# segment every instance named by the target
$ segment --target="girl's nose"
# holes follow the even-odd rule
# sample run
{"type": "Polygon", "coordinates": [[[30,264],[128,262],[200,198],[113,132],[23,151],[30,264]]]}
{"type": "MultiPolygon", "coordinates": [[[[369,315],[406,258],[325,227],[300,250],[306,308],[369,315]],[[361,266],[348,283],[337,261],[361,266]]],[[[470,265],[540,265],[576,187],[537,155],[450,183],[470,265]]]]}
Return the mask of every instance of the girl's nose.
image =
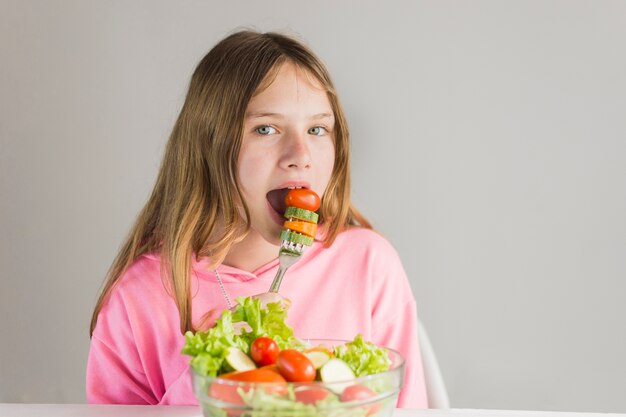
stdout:
{"type": "Polygon", "coordinates": [[[284,150],[280,162],[281,167],[288,169],[303,169],[310,168],[311,164],[311,154],[306,135],[302,134],[293,133],[285,138],[284,145],[284,150]]]}

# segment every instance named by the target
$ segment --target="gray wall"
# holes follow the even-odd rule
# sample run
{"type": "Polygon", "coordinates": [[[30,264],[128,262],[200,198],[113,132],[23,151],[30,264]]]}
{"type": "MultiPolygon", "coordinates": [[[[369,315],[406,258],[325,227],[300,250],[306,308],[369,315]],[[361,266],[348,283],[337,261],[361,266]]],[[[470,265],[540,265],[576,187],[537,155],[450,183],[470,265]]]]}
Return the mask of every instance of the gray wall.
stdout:
{"type": "Polygon", "coordinates": [[[429,329],[455,407],[626,412],[625,280],[626,276],[626,2],[620,1],[321,1],[210,2],[192,1],[0,1],[0,402],[82,402],[89,319],[100,283],[122,240],[152,186],[167,136],[179,111],[192,70],[200,58],[220,38],[238,26],[291,31],[302,37],[329,65],[342,96],[353,134],[354,199],[398,249],[410,276],[422,319],[429,329]]]}

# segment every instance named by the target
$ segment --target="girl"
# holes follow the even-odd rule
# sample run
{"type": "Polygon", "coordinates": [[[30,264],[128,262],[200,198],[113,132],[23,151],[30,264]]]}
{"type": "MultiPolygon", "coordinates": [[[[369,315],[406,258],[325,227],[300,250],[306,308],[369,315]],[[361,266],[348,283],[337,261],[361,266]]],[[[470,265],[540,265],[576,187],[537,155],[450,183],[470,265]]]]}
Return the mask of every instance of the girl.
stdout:
{"type": "Polygon", "coordinates": [[[352,339],[360,332],[366,340],[400,350],[406,360],[405,384],[399,400],[399,407],[427,408],[422,366],[418,344],[416,307],[411,289],[397,253],[384,238],[372,231],[367,221],[350,202],[349,145],[347,122],[327,70],[316,56],[299,42],[282,34],[241,31],[224,38],[201,60],[192,77],[186,99],[169,140],[154,189],[112,266],[92,317],[90,350],[87,368],[87,399],[94,403],[159,404],[197,404],[192,391],[188,357],[181,355],[185,331],[206,328],[215,317],[214,313],[232,307],[235,297],[257,295],[265,302],[276,301],[267,293],[278,266],[277,255],[284,208],[282,201],[288,187],[306,187],[322,196],[318,238],[284,277],[280,293],[292,301],[288,321],[300,338],[352,339]]]}

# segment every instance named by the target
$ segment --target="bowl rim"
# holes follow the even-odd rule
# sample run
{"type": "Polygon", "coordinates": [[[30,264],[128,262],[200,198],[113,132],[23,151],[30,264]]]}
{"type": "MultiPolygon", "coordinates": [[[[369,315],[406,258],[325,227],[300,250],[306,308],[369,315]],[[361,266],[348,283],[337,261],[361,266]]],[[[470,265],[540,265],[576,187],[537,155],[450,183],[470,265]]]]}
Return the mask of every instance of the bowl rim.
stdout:
{"type": "MultiPolygon", "coordinates": [[[[352,379],[340,380],[329,382],[320,381],[302,382],[255,382],[239,381],[227,379],[220,376],[213,376],[203,375],[199,373],[190,365],[189,367],[194,377],[211,380],[219,380],[220,384],[230,386],[244,387],[253,386],[263,386],[267,387],[291,385],[295,387],[320,387],[347,384],[345,383],[356,384],[362,382],[380,378],[385,375],[404,369],[405,363],[405,359],[401,353],[394,349],[386,346],[377,346],[392,352],[395,356],[397,363],[392,363],[392,365],[388,370],[381,372],[357,377],[352,379]]],[[[334,339],[300,338],[304,343],[314,341],[319,344],[324,342],[343,343],[350,342],[352,340],[334,339]]]]}

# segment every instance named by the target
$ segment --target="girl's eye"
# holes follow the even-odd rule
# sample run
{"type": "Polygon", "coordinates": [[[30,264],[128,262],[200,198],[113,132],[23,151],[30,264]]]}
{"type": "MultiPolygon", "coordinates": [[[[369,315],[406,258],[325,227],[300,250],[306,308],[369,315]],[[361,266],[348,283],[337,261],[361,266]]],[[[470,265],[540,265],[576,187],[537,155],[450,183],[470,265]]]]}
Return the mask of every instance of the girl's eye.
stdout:
{"type": "Polygon", "coordinates": [[[263,125],[265,126],[260,126],[255,129],[256,133],[260,134],[261,135],[269,135],[274,134],[276,133],[276,129],[271,126],[267,125],[263,125]]]}
{"type": "Polygon", "coordinates": [[[324,135],[328,133],[326,128],[321,126],[317,126],[310,128],[308,131],[308,133],[313,135],[320,136],[324,135]]]}

